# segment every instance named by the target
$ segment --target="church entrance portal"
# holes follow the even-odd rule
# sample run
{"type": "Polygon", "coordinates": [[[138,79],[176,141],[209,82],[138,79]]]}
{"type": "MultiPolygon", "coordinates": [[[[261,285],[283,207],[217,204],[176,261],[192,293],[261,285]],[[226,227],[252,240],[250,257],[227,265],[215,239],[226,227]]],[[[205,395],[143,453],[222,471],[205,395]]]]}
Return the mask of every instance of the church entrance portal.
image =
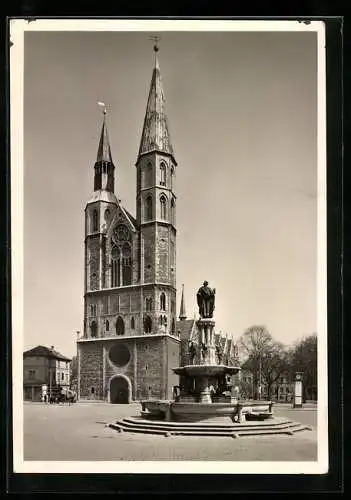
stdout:
{"type": "Polygon", "coordinates": [[[128,382],[126,378],[120,376],[116,376],[111,380],[110,385],[110,402],[113,404],[128,404],[130,397],[130,390],[128,382]]]}

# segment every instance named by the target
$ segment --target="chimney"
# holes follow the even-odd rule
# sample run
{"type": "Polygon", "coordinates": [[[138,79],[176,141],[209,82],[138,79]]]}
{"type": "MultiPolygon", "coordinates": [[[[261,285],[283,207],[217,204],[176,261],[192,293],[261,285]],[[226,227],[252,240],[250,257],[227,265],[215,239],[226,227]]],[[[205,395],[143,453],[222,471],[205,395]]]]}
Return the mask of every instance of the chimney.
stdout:
{"type": "Polygon", "coordinates": [[[54,346],[51,346],[50,350],[51,348],[52,352],[54,350],[54,346]]]}

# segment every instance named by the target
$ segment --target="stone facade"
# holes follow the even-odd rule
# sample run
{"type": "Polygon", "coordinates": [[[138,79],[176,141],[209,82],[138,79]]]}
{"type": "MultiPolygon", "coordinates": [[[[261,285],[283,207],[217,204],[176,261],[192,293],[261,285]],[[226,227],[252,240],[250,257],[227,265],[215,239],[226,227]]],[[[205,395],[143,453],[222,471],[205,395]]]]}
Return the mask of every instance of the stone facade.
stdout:
{"type": "Polygon", "coordinates": [[[176,163],[168,132],[167,118],[164,109],[164,98],[158,65],[154,67],[139,153],[136,164],[136,219],[129,213],[114,193],[114,167],[108,138],[105,115],[94,170],[94,192],[85,208],[85,266],[84,321],[83,335],[78,341],[78,380],[79,398],[123,402],[151,397],[167,399],[172,396],[172,389],[178,382],[178,378],[171,369],[180,365],[180,342],[176,326],[176,198],[175,191],[176,163]]]}
{"type": "Polygon", "coordinates": [[[179,340],[168,336],[155,334],[151,336],[115,338],[85,342],[80,342],[78,354],[80,368],[79,381],[79,389],[80,399],[104,400],[110,402],[118,402],[118,397],[110,382],[122,377],[128,384],[128,401],[136,401],[151,398],[171,399],[174,386],[178,384],[178,376],[173,373],[172,368],[178,367],[180,363],[179,352],[179,340]],[[126,356],[119,359],[119,353],[126,356]]]}

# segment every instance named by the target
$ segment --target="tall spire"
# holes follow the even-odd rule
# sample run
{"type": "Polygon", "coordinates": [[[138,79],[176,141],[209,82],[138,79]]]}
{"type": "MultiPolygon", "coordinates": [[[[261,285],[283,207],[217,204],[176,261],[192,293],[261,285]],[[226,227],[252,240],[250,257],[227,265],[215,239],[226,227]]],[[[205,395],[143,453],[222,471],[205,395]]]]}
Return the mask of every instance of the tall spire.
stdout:
{"type": "Polygon", "coordinates": [[[187,318],[186,313],[185,307],[184,292],[184,283],[182,286],[182,293],[181,300],[180,311],[179,318],[180,320],[184,320],[187,318]]]}
{"type": "Polygon", "coordinates": [[[100,138],[95,165],[94,167],[95,171],[94,182],[94,191],[103,190],[114,193],[114,170],[115,168],[113,163],[110,145],[108,135],[106,121],[106,113],[107,115],[106,107],[104,103],[99,102],[98,104],[103,107],[103,123],[100,138]]]}
{"type": "Polygon", "coordinates": [[[97,154],[96,162],[106,162],[113,163],[112,158],[110,145],[109,141],[107,128],[106,121],[106,117],[107,111],[104,105],[103,116],[103,123],[100,138],[97,154]]]}
{"type": "Polygon", "coordinates": [[[155,60],[148,99],[143,128],[139,151],[139,157],[144,154],[149,152],[156,151],[174,156],[173,149],[170,138],[168,123],[165,107],[165,99],[163,89],[157,53],[159,49],[157,45],[158,37],[153,37],[156,42],[154,46],[155,60]]]}

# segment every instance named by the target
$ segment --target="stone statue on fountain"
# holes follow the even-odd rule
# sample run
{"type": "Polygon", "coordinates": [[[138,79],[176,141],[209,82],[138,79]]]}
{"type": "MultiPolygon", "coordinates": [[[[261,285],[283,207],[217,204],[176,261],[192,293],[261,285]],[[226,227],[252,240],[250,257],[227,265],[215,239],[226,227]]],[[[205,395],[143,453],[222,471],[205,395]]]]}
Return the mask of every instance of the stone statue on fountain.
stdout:
{"type": "Polygon", "coordinates": [[[190,341],[189,342],[188,348],[190,360],[191,364],[194,364],[194,360],[196,356],[196,348],[194,344],[194,342],[190,341]]]}
{"type": "Polygon", "coordinates": [[[197,302],[199,309],[199,314],[201,318],[212,318],[213,316],[215,301],[215,296],[216,290],[209,287],[207,281],[204,281],[203,286],[198,289],[197,296],[197,302]]]}

